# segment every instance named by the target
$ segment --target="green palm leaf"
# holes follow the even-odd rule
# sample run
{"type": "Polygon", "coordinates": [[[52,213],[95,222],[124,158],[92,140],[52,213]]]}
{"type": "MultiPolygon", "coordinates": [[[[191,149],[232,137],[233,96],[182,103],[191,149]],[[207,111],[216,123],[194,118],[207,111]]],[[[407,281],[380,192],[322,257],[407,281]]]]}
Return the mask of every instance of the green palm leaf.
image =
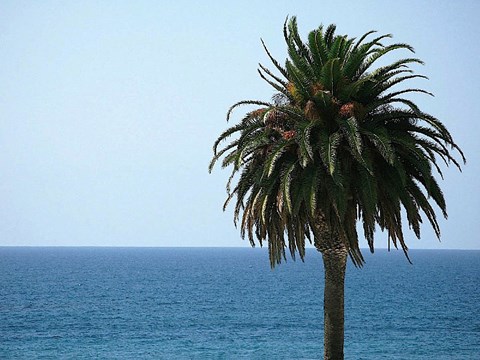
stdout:
{"type": "Polygon", "coordinates": [[[377,225],[388,233],[388,243],[408,253],[402,228],[402,211],[406,221],[416,236],[420,238],[421,214],[425,215],[438,237],[441,233],[432,204],[436,204],[446,218],[445,198],[432,172],[443,174],[437,160],[460,167],[465,157],[444,124],[433,116],[423,112],[417,104],[407,97],[411,93],[432,94],[424,89],[409,87],[392,89],[417,78],[427,78],[408,68],[414,64],[424,64],[419,58],[407,57],[385,64],[386,57],[401,51],[413,52],[413,48],[405,43],[383,44],[391,38],[390,34],[374,36],[375,31],[367,32],[356,40],[345,35],[336,35],[336,26],[319,27],[309,33],[307,41],[302,42],[295,17],[284,22],[284,34],[288,56],[284,66],[273,57],[262,40],[262,44],[278,75],[259,63],[259,74],[275,91],[272,103],[254,100],[239,101],[226,112],[228,121],[236,108],[245,105],[259,108],[249,112],[237,123],[225,130],[215,141],[209,171],[219,162],[224,167],[232,167],[232,172],[227,184],[227,204],[235,199],[234,220],[239,222],[242,237],[247,236],[251,243],[267,241],[272,267],[284,259],[286,244],[293,258],[298,251],[302,260],[305,254],[305,239],[313,235],[313,243],[321,251],[334,243],[349,252],[353,263],[360,266],[363,262],[356,227],[360,220],[370,251],[374,251],[374,234],[377,225]],[[329,234],[327,239],[320,236],[321,232],[329,234]]]}

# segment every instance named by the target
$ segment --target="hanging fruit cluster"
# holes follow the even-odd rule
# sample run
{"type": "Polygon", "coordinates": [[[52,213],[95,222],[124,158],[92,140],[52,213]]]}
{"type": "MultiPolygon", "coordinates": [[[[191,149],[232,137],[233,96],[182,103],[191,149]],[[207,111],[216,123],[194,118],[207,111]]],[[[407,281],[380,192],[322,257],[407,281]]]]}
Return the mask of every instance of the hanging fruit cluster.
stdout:
{"type": "Polygon", "coordinates": [[[282,135],[283,139],[288,140],[296,136],[296,132],[295,130],[292,130],[288,131],[284,131],[282,135]]]}
{"type": "Polygon", "coordinates": [[[354,112],[354,103],[350,102],[345,104],[340,107],[339,112],[340,116],[344,117],[345,118],[353,116],[354,112]]]}

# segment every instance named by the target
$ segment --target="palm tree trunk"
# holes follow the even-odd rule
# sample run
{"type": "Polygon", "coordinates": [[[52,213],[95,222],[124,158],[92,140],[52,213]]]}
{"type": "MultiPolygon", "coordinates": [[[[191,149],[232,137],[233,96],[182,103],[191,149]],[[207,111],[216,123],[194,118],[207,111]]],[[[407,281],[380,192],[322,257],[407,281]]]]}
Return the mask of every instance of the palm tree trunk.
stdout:
{"type": "Polygon", "coordinates": [[[324,360],[344,360],[344,284],[347,256],[347,250],[344,248],[336,249],[327,249],[322,251],[325,274],[324,301],[324,360]]]}

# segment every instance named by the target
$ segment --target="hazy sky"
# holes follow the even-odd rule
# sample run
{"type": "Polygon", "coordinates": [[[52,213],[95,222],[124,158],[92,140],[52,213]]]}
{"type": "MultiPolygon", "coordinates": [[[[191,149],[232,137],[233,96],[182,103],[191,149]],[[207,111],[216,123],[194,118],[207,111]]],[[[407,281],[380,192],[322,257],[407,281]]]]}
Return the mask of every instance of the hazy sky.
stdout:
{"type": "MultiPolygon", "coordinates": [[[[305,35],[320,24],[337,23],[338,33],[359,36],[371,29],[394,34],[394,41],[410,43],[427,65],[415,69],[431,78],[418,85],[436,94],[435,99],[424,96],[415,97],[417,105],[443,120],[467,155],[468,163],[461,174],[452,167],[445,172],[445,180],[440,182],[447,199],[449,219],[441,222],[442,242],[438,242],[426,223],[421,242],[408,233],[410,248],[480,249],[479,221],[480,127],[479,105],[480,9],[479,1],[199,1],[2,1],[0,7],[0,245],[177,246],[248,246],[233,226],[231,211],[222,212],[227,172],[218,168],[210,176],[207,171],[213,141],[226,126],[225,114],[230,104],[243,99],[270,99],[273,91],[256,74],[257,62],[270,65],[259,40],[263,38],[276,58],[283,61],[286,55],[282,28],[286,15],[297,15],[301,34],[305,35]]],[[[386,247],[386,234],[377,233],[377,247],[386,247]]]]}

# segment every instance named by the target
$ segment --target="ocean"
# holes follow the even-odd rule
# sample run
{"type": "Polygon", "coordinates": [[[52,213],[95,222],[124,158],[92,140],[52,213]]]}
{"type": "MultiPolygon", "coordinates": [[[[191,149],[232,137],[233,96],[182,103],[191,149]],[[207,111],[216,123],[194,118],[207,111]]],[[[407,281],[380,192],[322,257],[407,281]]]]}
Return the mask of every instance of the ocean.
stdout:
{"type": "MultiPolygon", "coordinates": [[[[318,359],[323,357],[323,267],[320,254],[309,248],[305,262],[289,260],[271,271],[265,249],[233,248],[110,248],[0,247],[0,359],[318,359]]],[[[410,252],[413,264],[409,264],[400,251],[379,250],[372,256],[365,250],[366,263],[361,270],[348,263],[345,297],[345,359],[480,359],[480,251],[440,250],[414,250],[410,252]]]]}

